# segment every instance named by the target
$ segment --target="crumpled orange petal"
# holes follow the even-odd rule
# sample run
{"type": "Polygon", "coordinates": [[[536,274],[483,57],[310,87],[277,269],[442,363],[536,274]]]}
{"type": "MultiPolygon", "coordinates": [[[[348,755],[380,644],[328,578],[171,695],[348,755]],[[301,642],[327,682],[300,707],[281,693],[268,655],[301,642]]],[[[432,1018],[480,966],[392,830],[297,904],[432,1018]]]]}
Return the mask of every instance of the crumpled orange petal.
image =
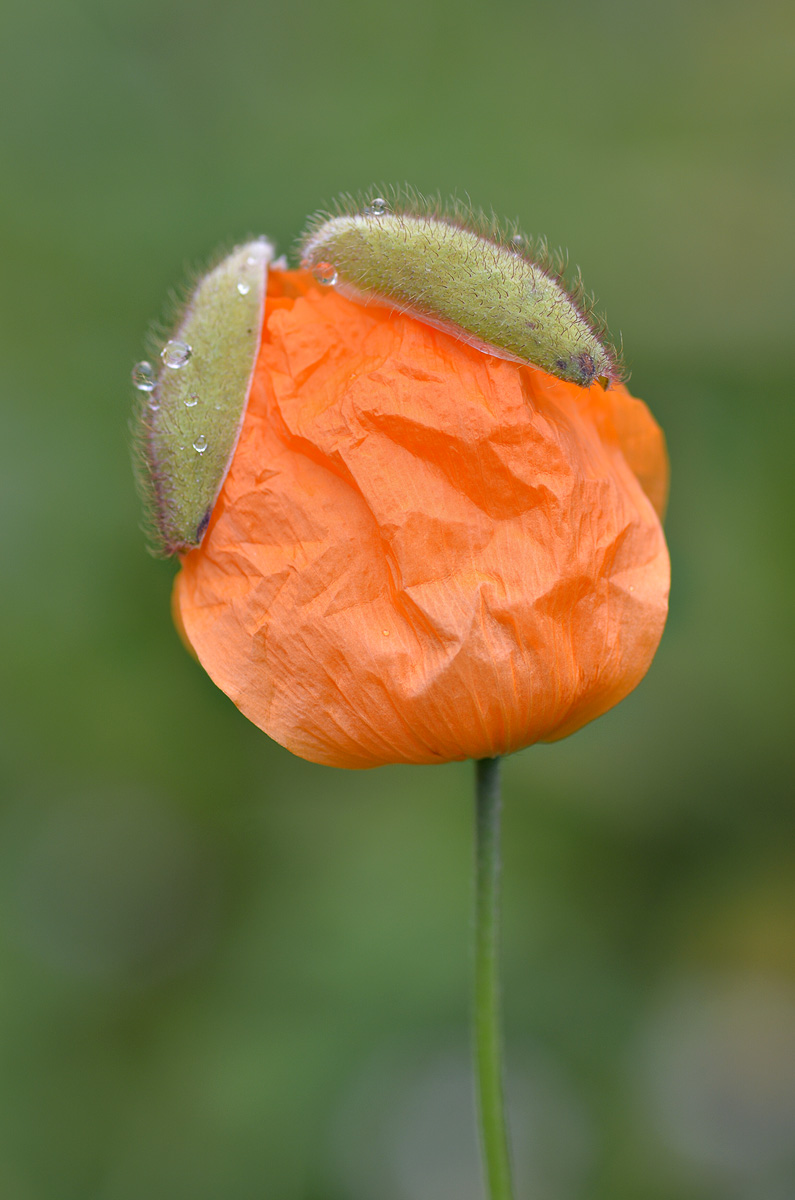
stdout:
{"type": "Polygon", "coordinates": [[[644,676],[660,640],[667,612],[669,561],[660,520],[667,492],[668,466],[663,436],[645,406],[620,386],[584,390],[539,371],[488,355],[407,316],[356,304],[316,284],[306,273],[272,271],[260,353],[240,441],[202,546],[186,555],[174,587],[177,619],[202,665],[247,717],[292,752],[315,762],[358,768],[398,762],[429,763],[499,755],[567,735],[617,704],[644,676]]]}

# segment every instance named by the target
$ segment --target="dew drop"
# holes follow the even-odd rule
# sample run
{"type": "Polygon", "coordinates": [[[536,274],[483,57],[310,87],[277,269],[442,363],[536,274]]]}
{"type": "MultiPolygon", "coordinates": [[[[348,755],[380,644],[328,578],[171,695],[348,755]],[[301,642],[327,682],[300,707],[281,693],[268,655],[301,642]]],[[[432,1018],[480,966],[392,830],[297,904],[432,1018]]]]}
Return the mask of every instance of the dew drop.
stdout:
{"type": "Polygon", "coordinates": [[[206,437],[203,435],[199,435],[193,443],[193,447],[196,452],[200,454],[203,454],[207,448],[208,444],[206,437]]]}
{"type": "Polygon", "coordinates": [[[192,347],[186,343],[178,340],[169,340],[165,345],[161,353],[161,359],[168,368],[176,370],[184,367],[189,360],[192,354],[192,347]]]}
{"type": "Polygon", "coordinates": [[[365,209],[366,216],[381,217],[385,215],[389,212],[389,207],[387,201],[381,197],[375,197],[365,209]]]}
{"type": "Polygon", "coordinates": [[[336,283],[338,276],[337,270],[331,263],[323,261],[315,265],[313,272],[315,279],[320,283],[327,286],[331,286],[336,283]]]}
{"type": "Polygon", "coordinates": [[[510,239],[511,245],[517,250],[521,250],[525,248],[526,244],[526,239],[522,234],[516,233],[510,239]]]}
{"type": "Polygon", "coordinates": [[[243,281],[237,282],[237,289],[238,293],[242,296],[246,296],[250,291],[250,284],[243,281]]]}
{"type": "Polygon", "coordinates": [[[185,398],[184,403],[185,407],[190,408],[195,407],[197,404],[199,399],[198,395],[194,393],[191,393],[185,398]]]}
{"type": "Polygon", "coordinates": [[[157,379],[155,369],[151,363],[147,361],[142,361],[135,364],[132,371],[132,381],[135,388],[140,391],[145,392],[152,392],[156,385],[157,379]]]}
{"type": "Polygon", "coordinates": [[[154,412],[158,411],[160,408],[160,404],[159,400],[156,395],[152,393],[149,398],[148,405],[149,409],[154,412]]]}

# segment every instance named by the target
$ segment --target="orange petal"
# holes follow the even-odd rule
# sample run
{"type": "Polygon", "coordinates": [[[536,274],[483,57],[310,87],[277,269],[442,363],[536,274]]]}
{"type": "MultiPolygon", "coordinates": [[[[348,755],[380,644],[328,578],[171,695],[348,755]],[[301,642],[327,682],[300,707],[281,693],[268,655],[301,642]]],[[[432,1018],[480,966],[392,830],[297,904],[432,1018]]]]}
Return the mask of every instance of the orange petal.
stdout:
{"type": "Polygon", "coordinates": [[[662,434],[644,406],[619,387],[581,389],[534,369],[491,357],[409,317],[352,303],[300,272],[272,273],[262,344],[243,432],[203,544],[184,558],[174,598],[186,636],[206,670],[249,718],[291,751],[311,760],[346,767],[369,767],[391,762],[427,763],[497,755],[572,732],[616,703],[638,683],[651,662],[666,620],[669,560],[657,511],[668,485],[662,434]]]}

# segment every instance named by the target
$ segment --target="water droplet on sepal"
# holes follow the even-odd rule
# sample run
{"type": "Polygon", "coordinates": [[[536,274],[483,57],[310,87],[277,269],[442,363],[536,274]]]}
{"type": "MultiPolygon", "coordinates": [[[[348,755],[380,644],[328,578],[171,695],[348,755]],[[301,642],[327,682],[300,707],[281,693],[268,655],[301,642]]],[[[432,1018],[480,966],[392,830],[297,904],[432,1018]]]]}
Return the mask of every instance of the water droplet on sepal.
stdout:
{"type": "Polygon", "coordinates": [[[326,261],[320,261],[313,268],[313,274],[315,279],[324,286],[333,286],[337,281],[338,273],[334,265],[326,261]]]}
{"type": "Polygon", "coordinates": [[[197,453],[202,454],[206,451],[208,444],[207,438],[201,434],[193,441],[193,448],[197,453]]]}
{"type": "Polygon", "coordinates": [[[151,363],[145,360],[136,363],[132,370],[132,381],[135,388],[140,391],[150,393],[155,389],[157,381],[157,374],[155,369],[151,363]]]}
{"type": "Polygon", "coordinates": [[[166,367],[172,370],[176,370],[180,369],[186,365],[190,359],[193,353],[192,347],[187,343],[178,339],[171,339],[166,343],[161,352],[161,358],[166,367]]]}

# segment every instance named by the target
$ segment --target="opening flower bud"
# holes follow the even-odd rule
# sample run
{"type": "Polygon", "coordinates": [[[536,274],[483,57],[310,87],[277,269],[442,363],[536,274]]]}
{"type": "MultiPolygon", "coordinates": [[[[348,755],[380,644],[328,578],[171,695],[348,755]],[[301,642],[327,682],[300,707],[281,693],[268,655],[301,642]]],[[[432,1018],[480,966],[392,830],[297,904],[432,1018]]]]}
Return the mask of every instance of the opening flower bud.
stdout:
{"type": "Polygon", "coordinates": [[[176,623],[201,664],[247,717],[292,752],[313,761],[349,768],[493,757],[571,733],[615,704],[639,682],[652,660],[666,619],[669,565],[661,523],[669,476],[663,435],[646,408],[620,385],[584,389],[533,367],[500,360],[407,315],[352,302],[308,273],[270,269],[262,340],[240,440],[202,546],[184,556],[173,594],[176,623]]]}

